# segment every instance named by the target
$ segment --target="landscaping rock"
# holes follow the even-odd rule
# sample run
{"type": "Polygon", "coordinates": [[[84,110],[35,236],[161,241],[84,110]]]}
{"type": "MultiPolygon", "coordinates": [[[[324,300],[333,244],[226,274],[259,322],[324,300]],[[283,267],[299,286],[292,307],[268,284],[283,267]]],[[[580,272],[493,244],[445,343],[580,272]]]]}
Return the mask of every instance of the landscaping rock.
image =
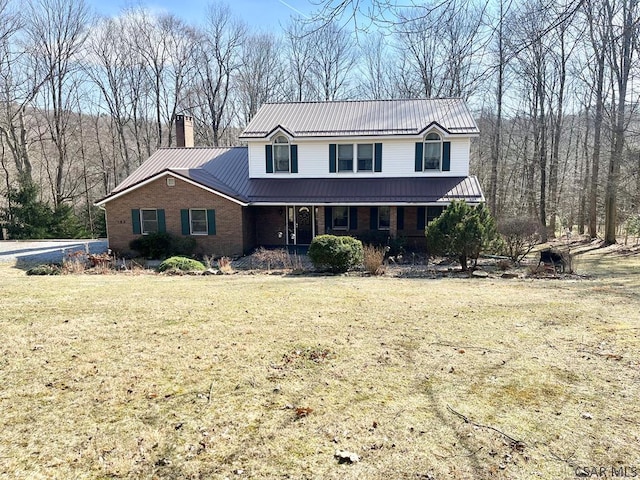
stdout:
{"type": "Polygon", "coordinates": [[[508,279],[512,279],[517,278],[520,276],[516,273],[512,273],[506,272],[501,275],[501,278],[508,279]]]}
{"type": "Polygon", "coordinates": [[[355,453],[350,452],[342,450],[336,450],[334,457],[338,459],[338,463],[342,464],[345,463],[351,464],[356,463],[360,461],[360,457],[355,453]]]}
{"type": "Polygon", "coordinates": [[[485,278],[489,277],[489,274],[487,272],[480,270],[474,270],[472,273],[472,277],[479,278],[485,278]]]}

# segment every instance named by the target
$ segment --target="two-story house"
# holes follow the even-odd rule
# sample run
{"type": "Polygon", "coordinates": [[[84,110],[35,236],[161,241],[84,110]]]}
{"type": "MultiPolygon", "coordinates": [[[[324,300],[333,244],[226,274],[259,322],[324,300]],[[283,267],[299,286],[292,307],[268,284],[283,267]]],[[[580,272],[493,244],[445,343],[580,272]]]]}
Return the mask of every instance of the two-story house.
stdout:
{"type": "Polygon", "coordinates": [[[213,255],[236,255],[248,252],[257,246],[307,246],[315,235],[325,233],[346,234],[368,238],[404,237],[409,245],[424,245],[424,226],[439,214],[454,198],[474,204],[484,201],[479,181],[469,174],[470,140],[480,132],[464,101],[459,99],[352,101],[264,104],[240,136],[248,147],[220,148],[193,148],[192,119],[182,116],[177,117],[177,136],[180,147],[159,149],[138,169],[97,204],[105,208],[110,248],[123,252],[129,250],[129,242],[140,235],[163,231],[196,238],[199,253],[213,255]]]}

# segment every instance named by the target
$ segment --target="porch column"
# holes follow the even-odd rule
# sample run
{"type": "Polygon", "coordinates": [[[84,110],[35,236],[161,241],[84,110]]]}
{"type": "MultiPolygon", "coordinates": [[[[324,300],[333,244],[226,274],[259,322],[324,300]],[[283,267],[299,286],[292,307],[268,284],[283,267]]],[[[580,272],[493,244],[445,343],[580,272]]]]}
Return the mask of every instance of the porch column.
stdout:
{"type": "Polygon", "coordinates": [[[317,228],[315,232],[315,236],[325,234],[325,207],[321,206],[319,207],[313,206],[316,216],[315,214],[317,228]]]}
{"type": "Polygon", "coordinates": [[[393,206],[394,207],[390,207],[390,217],[389,234],[391,238],[397,238],[397,207],[393,206]]]}

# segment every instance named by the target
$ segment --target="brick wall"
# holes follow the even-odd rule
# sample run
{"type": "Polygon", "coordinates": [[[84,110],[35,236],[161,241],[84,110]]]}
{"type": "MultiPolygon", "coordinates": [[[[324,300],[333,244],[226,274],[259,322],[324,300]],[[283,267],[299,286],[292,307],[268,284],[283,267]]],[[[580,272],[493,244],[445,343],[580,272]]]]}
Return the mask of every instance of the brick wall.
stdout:
{"type": "Polygon", "coordinates": [[[110,248],[121,253],[130,252],[129,242],[138,236],[133,233],[131,209],[165,209],[166,232],[182,237],[181,218],[180,210],[192,208],[215,209],[216,215],[216,235],[193,235],[197,242],[197,253],[202,255],[227,256],[239,255],[253,248],[253,226],[246,209],[236,203],[192,185],[176,177],[174,187],[167,186],[167,177],[163,177],[105,204],[107,216],[107,230],[110,248]]]}

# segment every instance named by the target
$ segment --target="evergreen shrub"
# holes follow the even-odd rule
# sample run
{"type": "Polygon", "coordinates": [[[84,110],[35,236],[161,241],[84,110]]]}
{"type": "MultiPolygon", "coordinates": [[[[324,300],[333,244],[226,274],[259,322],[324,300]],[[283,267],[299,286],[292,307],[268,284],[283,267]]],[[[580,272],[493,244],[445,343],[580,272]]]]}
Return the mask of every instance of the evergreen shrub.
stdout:
{"type": "Polygon", "coordinates": [[[354,267],[362,264],[364,255],[362,241],[349,236],[320,235],[314,238],[309,248],[308,254],[312,263],[317,270],[328,271],[335,273],[343,273],[354,267]]]}

